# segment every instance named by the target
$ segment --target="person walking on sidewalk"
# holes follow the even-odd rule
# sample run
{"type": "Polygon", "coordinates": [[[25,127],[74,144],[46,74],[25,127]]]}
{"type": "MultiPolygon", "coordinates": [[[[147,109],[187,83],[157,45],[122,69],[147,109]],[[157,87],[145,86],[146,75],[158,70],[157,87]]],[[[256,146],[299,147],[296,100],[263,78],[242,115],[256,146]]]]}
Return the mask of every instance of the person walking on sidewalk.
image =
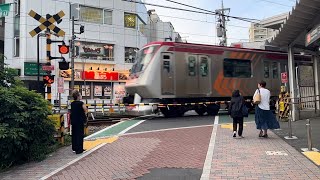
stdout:
{"type": "Polygon", "coordinates": [[[258,84],[258,88],[255,92],[254,97],[255,100],[255,97],[260,95],[260,102],[258,102],[255,108],[255,118],[256,128],[260,130],[259,137],[263,137],[266,138],[268,137],[267,130],[270,129],[276,129],[280,128],[279,122],[277,120],[275,116],[270,109],[270,103],[269,105],[270,99],[270,92],[266,87],[266,81],[262,81],[258,84]]]}
{"type": "Polygon", "coordinates": [[[243,97],[240,94],[239,90],[234,90],[232,94],[232,95],[228,111],[228,113],[233,120],[233,137],[236,137],[237,129],[237,124],[239,124],[239,127],[238,134],[240,138],[243,138],[242,134],[243,132],[243,120],[245,115],[243,113],[243,106],[245,106],[245,101],[243,97]]]}
{"type": "Polygon", "coordinates": [[[80,154],[84,151],[83,147],[84,131],[84,123],[86,122],[86,118],[87,108],[83,102],[81,100],[80,102],[81,96],[78,90],[74,90],[72,94],[72,96],[74,100],[71,104],[71,114],[70,114],[72,129],[72,150],[76,152],[76,154],[80,154]]]}

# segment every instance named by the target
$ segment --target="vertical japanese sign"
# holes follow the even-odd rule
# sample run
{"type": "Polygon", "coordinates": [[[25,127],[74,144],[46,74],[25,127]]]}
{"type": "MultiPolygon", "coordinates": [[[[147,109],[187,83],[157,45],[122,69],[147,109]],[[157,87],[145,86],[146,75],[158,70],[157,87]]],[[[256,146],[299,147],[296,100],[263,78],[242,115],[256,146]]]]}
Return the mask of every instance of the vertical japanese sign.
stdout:
{"type": "Polygon", "coordinates": [[[63,77],[59,77],[58,80],[58,93],[64,93],[64,78],[63,77]]]}
{"type": "Polygon", "coordinates": [[[8,16],[10,8],[10,4],[1,4],[0,7],[0,17],[3,17],[8,16]]]}

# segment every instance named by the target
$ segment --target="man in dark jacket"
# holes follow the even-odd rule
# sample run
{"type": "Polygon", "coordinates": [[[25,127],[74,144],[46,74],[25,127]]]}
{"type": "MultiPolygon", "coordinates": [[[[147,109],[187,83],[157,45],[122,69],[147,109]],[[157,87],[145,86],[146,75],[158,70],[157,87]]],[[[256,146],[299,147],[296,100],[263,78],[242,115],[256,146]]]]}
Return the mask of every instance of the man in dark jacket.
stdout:
{"type": "Polygon", "coordinates": [[[237,127],[237,123],[239,123],[239,129],[238,134],[240,138],[243,138],[242,134],[243,130],[243,120],[244,116],[242,110],[243,106],[245,106],[245,102],[243,97],[240,94],[239,90],[235,90],[234,92],[233,90],[232,96],[229,107],[228,112],[228,113],[233,119],[233,137],[236,137],[237,127]]]}

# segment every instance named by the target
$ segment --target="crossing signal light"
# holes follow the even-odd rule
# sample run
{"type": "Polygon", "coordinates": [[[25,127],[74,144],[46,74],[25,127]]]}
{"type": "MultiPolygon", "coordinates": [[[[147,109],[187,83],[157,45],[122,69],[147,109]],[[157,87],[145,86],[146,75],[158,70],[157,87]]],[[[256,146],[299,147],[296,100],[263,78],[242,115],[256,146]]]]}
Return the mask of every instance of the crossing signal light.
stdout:
{"type": "Polygon", "coordinates": [[[69,52],[69,46],[65,45],[58,45],[59,47],[59,53],[62,54],[68,54],[69,52]]]}
{"type": "Polygon", "coordinates": [[[43,79],[44,84],[53,84],[54,82],[54,75],[45,75],[44,74],[43,79]]]}
{"type": "Polygon", "coordinates": [[[82,24],[80,27],[80,34],[84,33],[84,26],[82,24]]]}

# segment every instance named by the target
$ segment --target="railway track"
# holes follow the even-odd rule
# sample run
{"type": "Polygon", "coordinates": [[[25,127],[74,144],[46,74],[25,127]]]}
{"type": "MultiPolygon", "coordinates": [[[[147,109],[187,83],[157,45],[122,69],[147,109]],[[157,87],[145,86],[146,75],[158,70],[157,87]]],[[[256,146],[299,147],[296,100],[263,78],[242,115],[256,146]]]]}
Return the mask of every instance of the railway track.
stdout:
{"type": "Polygon", "coordinates": [[[111,125],[121,121],[122,120],[127,120],[133,118],[137,117],[136,116],[120,115],[103,116],[97,116],[95,117],[92,115],[89,116],[88,125],[91,126],[107,125],[111,125]]]}

